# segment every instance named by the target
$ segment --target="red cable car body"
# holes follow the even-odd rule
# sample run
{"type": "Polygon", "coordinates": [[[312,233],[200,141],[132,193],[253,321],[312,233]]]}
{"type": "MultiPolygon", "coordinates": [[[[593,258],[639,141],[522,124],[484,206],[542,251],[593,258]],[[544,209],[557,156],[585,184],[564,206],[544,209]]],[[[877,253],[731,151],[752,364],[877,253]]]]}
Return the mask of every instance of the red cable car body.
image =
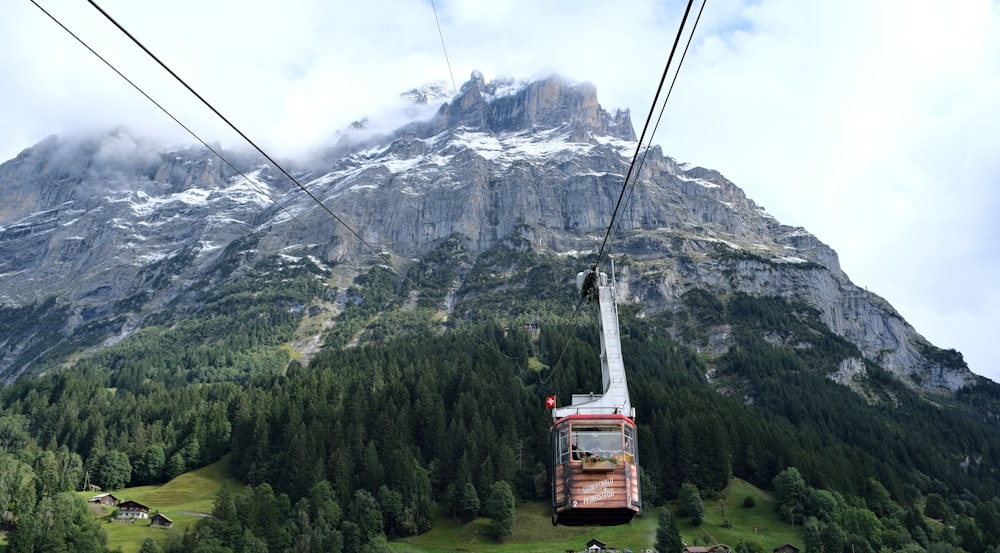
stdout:
{"type": "Polygon", "coordinates": [[[573,394],[572,405],[554,408],[552,435],[552,523],[570,526],[629,524],[641,510],[641,499],[634,413],[630,403],[622,360],[618,321],[613,287],[605,274],[592,269],[589,273],[579,273],[578,286],[586,298],[599,301],[601,316],[601,349],[603,394],[573,394]]]}
{"type": "Polygon", "coordinates": [[[590,525],[615,525],[629,523],[641,511],[638,468],[635,446],[635,425],[632,419],[623,415],[569,415],[555,421],[552,432],[554,453],[553,466],[553,519],[555,523],[569,526],[590,525]]]}

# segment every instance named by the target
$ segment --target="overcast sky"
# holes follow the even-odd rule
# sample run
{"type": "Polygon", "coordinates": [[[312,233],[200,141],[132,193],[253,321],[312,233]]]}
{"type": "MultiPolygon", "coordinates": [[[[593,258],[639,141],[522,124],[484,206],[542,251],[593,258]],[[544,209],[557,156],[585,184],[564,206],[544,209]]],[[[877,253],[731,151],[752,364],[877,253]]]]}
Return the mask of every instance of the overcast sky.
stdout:
{"type": "MultiPolygon", "coordinates": [[[[1000,381],[1000,353],[994,343],[1000,327],[1000,5],[996,0],[709,0],[655,141],[677,160],[719,170],[782,223],[804,227],[838,252],[843,269],[854,282],[886,298],[919,332],[940,347],[961,350],[972,371],[1000,381]]],[[[99,0],[99,4],[251,137],[275,155],[296,155],[329,142],[337,129],[365,116],[384,121],[402,91],[436,79],[452,83],[430,0],[343,2],[331,0],[174,0],[170,2],[99,0]]],[[[488,76],[527,77],[556,72],[574,80],[594,82],[605,109],[629,108],[638,133],[651,103],[685,4],[674,0],[435,0],[455,84],[460,86],[476,68],[488,76]]],[[[27,0],[4,0],[0,29],[0,161],[48,136],[125,125],[137,133],[174,143],[192,143],[188,135],[27,0]]],[[[36,0],[204,138],[237,149],[239,141],[83,0],[36,0]]]]}

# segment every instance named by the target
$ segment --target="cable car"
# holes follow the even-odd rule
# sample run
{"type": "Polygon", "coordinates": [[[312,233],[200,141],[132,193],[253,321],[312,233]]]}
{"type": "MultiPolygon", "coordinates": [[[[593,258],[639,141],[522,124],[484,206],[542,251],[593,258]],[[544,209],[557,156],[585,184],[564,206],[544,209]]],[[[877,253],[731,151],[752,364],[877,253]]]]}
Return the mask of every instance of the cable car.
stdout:
{"type": "Polygon", "coordinates": [[[590,271],[577,274],[577,286],[583,296],[599,303],[601,328],[602,394],[573,394],[571,405],[553,408],[552,449],[552,523],[570,526],[615,525],[630,523],[641,510],[641,500],[634,411],[630,403],[621,352],[618,318],[613,283],[604,272],[598,273],[595,266],[590,271]]]}

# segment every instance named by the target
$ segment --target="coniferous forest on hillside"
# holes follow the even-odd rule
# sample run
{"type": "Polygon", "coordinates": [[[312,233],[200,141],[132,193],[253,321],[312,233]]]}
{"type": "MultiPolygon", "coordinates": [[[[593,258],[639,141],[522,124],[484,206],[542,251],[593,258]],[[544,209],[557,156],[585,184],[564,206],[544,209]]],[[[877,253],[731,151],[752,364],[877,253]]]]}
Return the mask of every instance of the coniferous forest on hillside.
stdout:
{"type": "MultiPolygon", "coordinates": [[[[306,262],[292,268],[258,259],[252,271],[221,264],[215,282],[195,285],[197,300],[168,305],[159,327],[144,329],[108,348],[50,360],[45,370],[0,389],[0,502],[11,551],[104,551],[102,531],[69,492],[91,484],[107,489],[161,482],[223,458],[247,489],[223,491],[213,513],[183,536],[161,545],[165,551],[382,551],[388,540],[428,531],[439,509],[461,522],[479,515],[501,518],[505,494],[544,502],[549,496],[549,394],[566,403],[573,392],[600,391],[599,330],[592,310],[573,311],[577,301],[570,281],[580,263],[500,247],[477,258],[462,283],[465,300],[444,332],[436,307],[464,260],[460,252],[440,248],[415,264],[408,275],[428,295],[413,303],[407,282],[379,266],[356,278],[327,338],[327,346],[306,364],[296,361],[289,346],[297,327],[331,296],[323,270],[306,262]]],[[[647,316],[635,305],[620,305],[622,346],[637,423],[644,508],[650,512],[693,487],[709,497],[737,477],[773,492],[780,517],[800,527],[807,552],[1000,552],[1000,440],[997,435],[998,388],[989,382],[951,397],[921,395],[877,367],[869,367],[863,394],[831,381],[826,375],[857,348],[827,330],[815,309],[782,299],[734,295],[720,298],[697,288],[684,296],[684,308],[647,316]],[[728,323],[736,344],[720,356],[699,355],[672,336],[696,341],[706,327],[728,323]],[[809,337],[810,348],[799,348],[764,339],[773,333],[809,337]]],[[[29,319],[34,307],[0,310],[3,325],[29,319]]]]}

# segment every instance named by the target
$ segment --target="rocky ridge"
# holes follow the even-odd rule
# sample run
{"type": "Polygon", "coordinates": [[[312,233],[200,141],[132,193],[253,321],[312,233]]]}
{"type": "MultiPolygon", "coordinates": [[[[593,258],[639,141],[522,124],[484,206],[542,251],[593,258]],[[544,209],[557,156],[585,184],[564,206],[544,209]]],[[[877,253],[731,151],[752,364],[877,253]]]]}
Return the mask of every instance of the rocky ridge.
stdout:
{"type": "MultiPolygon", "coordinates": [[[[610,113],[600,106],[594,86],[554,76],[534,81],[486,80],[477,72],[427,120],[413,122],[388,135],[368,136],[347,132],[322,157],[324,164],[297,169],[296,178],[352,229],[344,227],[266,164],[247,156],[233,155],[245,178],[200,148],[161,151],[122,128],[90,140],[47,139],[0,166],[0,195],[8,199],[0,209],[0,304],[21,307],[53,297],[68,309],[63,333],[97,318],[125,314],[129,322],[115,329],[115,340],[141,326],[144,318],[205,277],[204,271],[230,244],[251,233],[260,234],[260,252],[314,256],[317,260],[361,266],[378,262],[386,253],[399,261],[418,258],[449,237],[463,235],[471,252],[482,252],[515,236],[550,256],[599,249],[637,143],[628,111],[610,113]],[[190,263],[170,263],[184,256],[190,263]]],[[[680,164],[655,147],[650,150],[623,211],[612,254],[626,254],[629,300],[641,303],[646,314],[681,308],[684,291],[699,287],[716,294],[742,293],[799,300],[818,309],[826,326],[859,347],[864,359],[845,359],[831,378],[852,386],[865,362],[877,363],[914,387],[949,393],[976,382],[964,363],[945,362],[925,352],[936,350],[882,298],[854,285],[841,269],[835,252],[803,228],[783,226],[717,171],[680,164]]],[[[0,342],[0,378],[12,378],[3,367],[29,339],[0,342]]],[[[691,344],[710,353],[724,352],[730,343],[723,329],[709,329],[709,345],[691,344]]],[[[432,102],[441,95],[440,87],[409,93],[415,101],[432,102]]]]}

